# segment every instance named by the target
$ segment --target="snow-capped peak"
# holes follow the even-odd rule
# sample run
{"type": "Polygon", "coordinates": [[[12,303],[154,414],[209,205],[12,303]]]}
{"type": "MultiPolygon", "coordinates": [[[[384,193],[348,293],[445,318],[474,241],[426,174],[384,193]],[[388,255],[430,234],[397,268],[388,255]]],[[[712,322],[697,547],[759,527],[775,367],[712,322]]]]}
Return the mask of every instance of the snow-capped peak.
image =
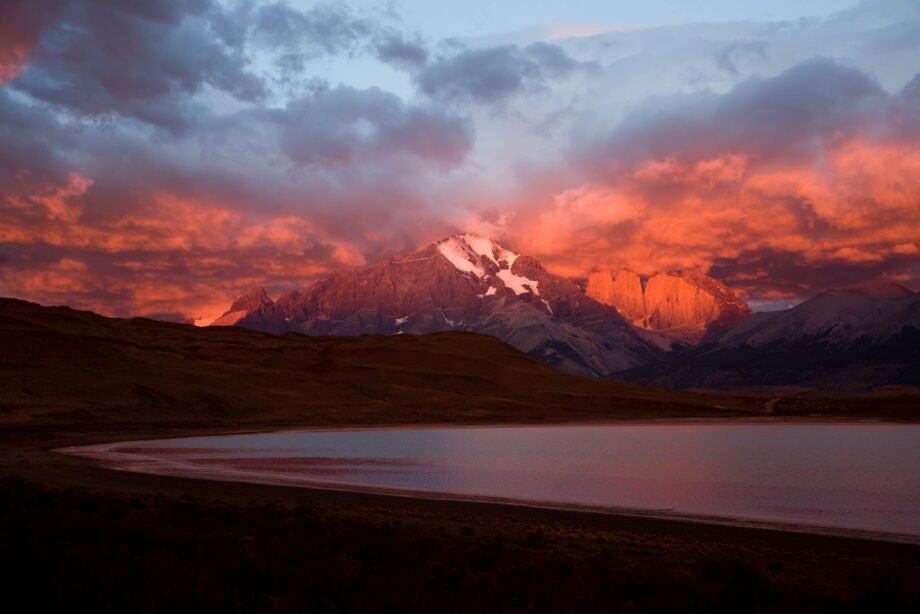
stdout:
{"type": "Polygon", "coordinates": [[[512,273],[511,268],[520,255],[507,249],[492,239],[473,233],[453,235],[436,243],[439,252],[456,268],[462,272],[471,274],[481,279],[495,276],[502,280],[505,286],[519,295],[531,292],[535,295],[539,294],[537,281],[512,273]],[[497,271],[485,268],[483,259],[490,261],[496,265],[497,271]]]}
{"type": "Polygon", "coordinates": [[[506,249],[492,239],[473,233],[453,235],[437,243],[439,251],[460,271],[472,273],[481,278],[487,274],[482,265],[482,257],[496,264],[499,269],[509,269],[517,258],[518,254],[506,249]]]}
{"type": "Polygon", "coordinates": [[[470,273],[480,278],[484,277],[486,274],[479,257],[480,255],[465,238],[467,235],[454,235],[438,242],[437,245],[439,251],[453,266],[462,272],[470,273]]]}

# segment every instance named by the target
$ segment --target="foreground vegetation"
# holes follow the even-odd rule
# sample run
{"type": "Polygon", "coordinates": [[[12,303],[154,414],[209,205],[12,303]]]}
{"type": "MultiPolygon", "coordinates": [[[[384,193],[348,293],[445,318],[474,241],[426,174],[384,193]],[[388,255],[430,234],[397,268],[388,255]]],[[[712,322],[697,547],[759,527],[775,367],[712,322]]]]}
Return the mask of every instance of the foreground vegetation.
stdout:
{"type": "Polygon", "coordinates": [[[5,602],[18,611],[53,611],[61,608],[106,611],[487,611],[563,612],[628,610],[659,611],[916,611],[920,606],[920,572],[909,560],[879,560],[878,556],[809,549],[809,537],[792,547],[728,544],[703,536],[658,535],[626,532],[568,523],[491,514],[411,512],[266,500],[226,501],[171,494],[145,495],[40,487],[23,481],[0,481],[0,570],[6,586],[5,602]]]}

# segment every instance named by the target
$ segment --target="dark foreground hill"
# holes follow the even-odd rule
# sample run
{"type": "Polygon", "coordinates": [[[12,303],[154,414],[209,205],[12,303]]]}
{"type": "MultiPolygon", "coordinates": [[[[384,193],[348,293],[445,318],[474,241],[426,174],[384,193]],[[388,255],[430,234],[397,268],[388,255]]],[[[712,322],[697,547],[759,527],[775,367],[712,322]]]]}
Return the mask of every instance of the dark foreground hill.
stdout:
{"type": "Polygon", "coordinates": [[[739,417],[769,415],[825,415],[916,419],[917,395],[914,390],[885,390],[866,395],[831,396],[815,393],[769,390],[743,395],[702,394],[579,377],[556,370],[487,335],[458,332],[417,335],[311,337],[292,333],[276,336],[236,327],[203,328],[141,319],[114,319],[61,307],[46,307],[13,299],[0,300],[0,426],[67,428],[144,429],[154,426],[194,428],[284,425],[443,422],[547,422],[677,417],[739,417]]]}
{"type": "Polygon", "coordinates": [[[645,416],[728,416],[760,413],[762,404],[738,397],[719,397],[655,389],[637,385],[580,378],[556,370],[489,336],[462,332],[415,335],[340,337],[275,336],[241,328],[201,328],[142,319],[112,319],[66,308],[50,308],[12,299],[0,300],[0,424],[57,425],[94,423],[153,424],[378,423],[382,422],[599,420],[645,416]]]}

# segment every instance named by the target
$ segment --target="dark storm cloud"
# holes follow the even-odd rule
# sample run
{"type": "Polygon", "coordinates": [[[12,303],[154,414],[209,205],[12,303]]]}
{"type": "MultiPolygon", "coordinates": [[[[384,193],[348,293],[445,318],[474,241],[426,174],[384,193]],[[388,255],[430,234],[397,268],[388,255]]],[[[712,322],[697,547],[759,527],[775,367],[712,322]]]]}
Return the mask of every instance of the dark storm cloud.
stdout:
{"type": "MultiPolygon", "coordinates": [[[[270,92],[265,76],[258,74],[251,60],[254,51],[266,51],[285,80],[303,78],[310,62],[321,57],[368,54],[399,68],[416,69],[427,61],[427,51],[420,39],[409,37],[382,17],[359,17],[343,3],[322,3],[303,10],[278,2],[258,5],[246,3],[224,7],[211,0],[138,1],[96,0],[51,1],[40,10],[33,1],[11,0],[0,15],[22,23],[22,33],[16,30],[16,46],[0,76],[8,73],[16,88],[38,100],[58,106],[79,117],[100,118],[127,117],[182,135],[208,120],[214,111],[195,97],[209,87],[248,103],[261,103],[270,92]],[[27,49],[27,61],[22,61],[23,49],[27,49]],[[26,65],[20,74],[19,62],[26,65]]],[[[547,70],[558,67],[558,59],[546,58],[547,70]]],[[[4,62],[4,50],[0,47],[0,62],[4,62]]]]}
{"type": "Polygon", "coordinates": [[[723,95],[710,94],[678,96],[649,102],[628,116],[608,136],[598,140],[588,136],[584,158],[625,162],[676,156],[684,160],[708,159],[726,152],[743,151],[763,161],[780,158],[789,161],[813,155],[831,140],[862,133],[884,125],[893,100],[872,76],[829,59],[819,58],[804,62],[772,78],[751,78],[723,95]]]}
{"type": "Polygon", "coordinates": [[[189,99],[207,85],[244,101],[254,101],[264,97],[266,91],[260,79],[246,69],[247,62],[242,49],[228,44],[229,39],[216,30],[214,19],[222,10],[208,0],[191,0],[122,2],[118,0],[86,0],[64,3],[59,10],[46,12],[38,40],[29,53],[28,64],[20,77],[13,82],[15,87],[38,100],[57,105],[78,115],[93,117],[111,115],[133,118],[176,132],[186,129],[203,110],[189,99]]]}
{"type": "Polygon", "coordinates": [[[461,162],[473,143],[472,123],[466,118],[431,107],[408,105],[396,96],[375,88],[361,90],[345,86],[322,88],[305,97],[291,101],[283,111],[268,113],[264,115],[279,127],[282,147],[290,159],[298,165],[347,163],[362,158],[380,158],[408,154],[433,163],[451,165],[461,162]]]}
{"type": "Polygon", "coordinates": [[[709,273],[734,287],[742,289],[749,295],[767,297],[773,296],[808,297],[827,288],[837,288],[851,286],[884,275],[904,273],[917,261],[916,257],[895,255],[885,260],[864,263],[830,262],[817,263],[810,262],[799,253],[765,248],[742,252],[735,258],[716,259],[709,273]]]}
{"type": "Polygon", "coordinates": [[[0,197],[29,190],[37,183],[48,181],[61,181],[67,174],[66,160],[61,151],[75,141],[77,131],[61,124],[52,114],[17,101],[4,89],[0,88],[0,197]]]}
{"type": "Polygon", "coordinates": [[[575,72],[582,65],[573,59],[560,47],[540,42],[522,48],[516,45],[510,45],[461,51],[430,63],[415,75],[415,81],[422,92],[435,99],[447,101],[471,101],[488,104],[500,103],[510,96],[527,90],[541,87],[553,80],[564,78],[575,72]]]}

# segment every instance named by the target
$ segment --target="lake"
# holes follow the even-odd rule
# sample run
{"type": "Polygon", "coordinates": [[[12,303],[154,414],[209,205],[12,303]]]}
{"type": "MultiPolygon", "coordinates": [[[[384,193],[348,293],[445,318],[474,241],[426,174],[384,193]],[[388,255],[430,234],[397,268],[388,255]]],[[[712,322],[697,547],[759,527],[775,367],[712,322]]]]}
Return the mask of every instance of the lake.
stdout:
{"type": "Polygon", "coordinates": [[[65,451],[91,457],[122,470],[213,479],[390,492],[401,494],[509,501],[522,504],[679,517],[704,521],[776,525],[797,529],[879,533],[915,540],[920,537],[920,425],[878,424],[704,424],[675,424],[418,428],[284,432],[129,442],[74,448],[65,451]]]}

